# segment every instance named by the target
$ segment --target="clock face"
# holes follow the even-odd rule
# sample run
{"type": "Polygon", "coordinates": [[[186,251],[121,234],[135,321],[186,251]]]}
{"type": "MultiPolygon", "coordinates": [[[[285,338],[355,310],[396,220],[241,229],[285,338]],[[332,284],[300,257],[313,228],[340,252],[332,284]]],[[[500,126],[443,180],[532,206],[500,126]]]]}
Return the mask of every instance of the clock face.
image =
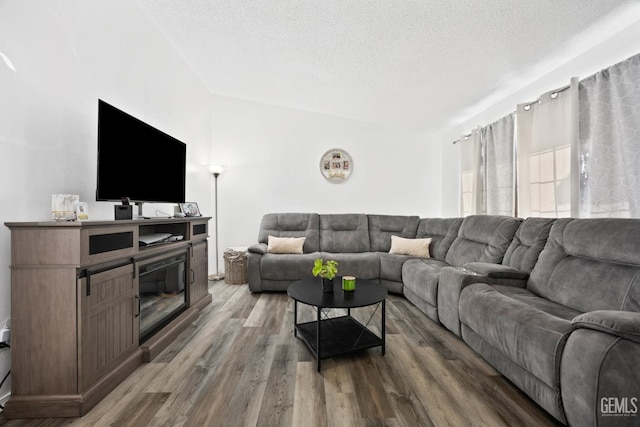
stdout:
{"type": "Polygon", "coordinates": [[[320,161],[320,169],[324,177],[331,183],[340,183],[346,180],[350,175],[353,169],[353,161],[350,155],[345,151],[341,149],[331,149],[323,154],[320,161]]]}

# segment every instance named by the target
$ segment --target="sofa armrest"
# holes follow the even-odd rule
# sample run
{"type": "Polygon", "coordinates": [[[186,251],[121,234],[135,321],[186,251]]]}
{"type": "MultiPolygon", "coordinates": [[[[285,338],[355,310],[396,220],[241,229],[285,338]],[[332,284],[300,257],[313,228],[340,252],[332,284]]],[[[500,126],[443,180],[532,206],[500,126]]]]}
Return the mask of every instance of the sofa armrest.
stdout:
{"type": "Polygon", "coordinates": [[[475,283],[487,283],[489,278],[467,269],[459,267],[448,266],[441,269],[437,291],[438,319],[442,325],[458,336],[461,336],[461,327],[459,317],[459,302],[460,294],[465,287],[475,283]]]}
{"type": "Polygon", "coordinates": [[[485,276],[489,278],[500,279],[527,280],[529,276],[529,273],[505,265],[480,262],[465,263],[464,268],[485,276]]]}
{"type": "Polygon", "coordinates": [[[263,243],[260,243],[253,245],[248,248],[248,252],[263,255],[267,253],[267,248],[268,248],[267,244],[263,243]]]}
{"type": "Polygon", "coordinates": [[[562,402],[568,426],[637,426],[639,420],[640,378],[637,367],[640,359],[640,343],[635,342],[609,333],[589,328],[579,327],[570,334],[562,352],[560,364],[560,387],[562,402]]]}
{"type": "Polygon", "coordinates": [[[640,313],[626,311],[604,310],[599,310],[582,314],[576,317],[572,320],[572,324],[579,328],[591,329],[627,339],[640,343],[640,313]]]}

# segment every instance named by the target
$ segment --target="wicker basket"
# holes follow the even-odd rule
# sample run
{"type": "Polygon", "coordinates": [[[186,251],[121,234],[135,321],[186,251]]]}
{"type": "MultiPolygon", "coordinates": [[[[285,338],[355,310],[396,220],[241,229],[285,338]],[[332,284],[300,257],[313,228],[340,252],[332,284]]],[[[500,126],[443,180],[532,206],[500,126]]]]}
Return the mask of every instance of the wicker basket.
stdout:
{"type": "Polygon", "coordinates": [[[234,285],[237,284],[243,284],[247,283],[247,248],[243,247],[237,248],[227,248],[224,252],[223,258],[225,263],[225,283],[234,285]]]}

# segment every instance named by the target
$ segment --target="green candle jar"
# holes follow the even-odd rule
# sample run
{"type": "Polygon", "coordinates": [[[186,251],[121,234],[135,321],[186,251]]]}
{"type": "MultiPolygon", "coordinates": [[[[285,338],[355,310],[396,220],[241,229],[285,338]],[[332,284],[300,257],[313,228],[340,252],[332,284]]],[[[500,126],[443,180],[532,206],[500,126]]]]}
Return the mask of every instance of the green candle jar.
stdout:
{"type": "Polygon", "coordinates": [[[356,287],[356,278],[353,276],[344,276],[342,279],[342,289],[345,291],[355,291],[356,287]]]}

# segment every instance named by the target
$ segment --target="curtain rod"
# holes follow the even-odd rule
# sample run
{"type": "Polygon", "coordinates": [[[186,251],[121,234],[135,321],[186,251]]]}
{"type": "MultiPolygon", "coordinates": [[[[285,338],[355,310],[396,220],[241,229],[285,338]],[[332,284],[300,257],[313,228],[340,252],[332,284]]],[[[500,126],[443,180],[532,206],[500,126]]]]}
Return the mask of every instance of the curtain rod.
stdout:
{"type": "MultiPolygon", "coordinates": [[[[462,139],[468,139],[472,134],[473,133],[469,133],[462,136],[462,139]]],[[[452,144],[454,145],[461,141],[461,139],[457,139],[459,140],[454,140],[452,144]]],[[[517,111],[515,111],[511,114],[517,114],[517,111]]]]}
{"type": "MultiPolygon", "coordinates": [[[[468,139],[471,135],[471,133],[465,135],[463,135],[462,139],[468,139]]],[[[459,142],[460,142],[460,139],[453,141],[453,143],[454,145],[459,142]]]]}
{"type": "Polygon", "coordinates": [[[542,95],[537,99],[534,101],[526,103],[522,103],[524,104],[523,109],[526,111],[530,110],[531,106],[537,103],[540,103],[542,98],[547,95],[552,99],[556,99],[560,93],[570,88],[572,84],[570,84],[560,88],[546,93],[542,95]]]}
{"type": "MultiPolygon", "coordinates": [[[[571,88],[571,83],[567,85],[562,87],[555,90],[550,91],[542,95],[534,101],[528,103],[524,103],[524,109],[528,111],[533,104],[539,103],[541,98],[548,94],[552,99],[557,98],[558,94],[570,88],[571,88]]],[[[472,134],[470,133],[462,136],[462,138],[466,140],[472,134]]],[[[453,141],[453,145],[457,144],[461,140],[459,139],[453,141]]],[[[512,113],[517,115],[517,110],[512,113]]]]}

